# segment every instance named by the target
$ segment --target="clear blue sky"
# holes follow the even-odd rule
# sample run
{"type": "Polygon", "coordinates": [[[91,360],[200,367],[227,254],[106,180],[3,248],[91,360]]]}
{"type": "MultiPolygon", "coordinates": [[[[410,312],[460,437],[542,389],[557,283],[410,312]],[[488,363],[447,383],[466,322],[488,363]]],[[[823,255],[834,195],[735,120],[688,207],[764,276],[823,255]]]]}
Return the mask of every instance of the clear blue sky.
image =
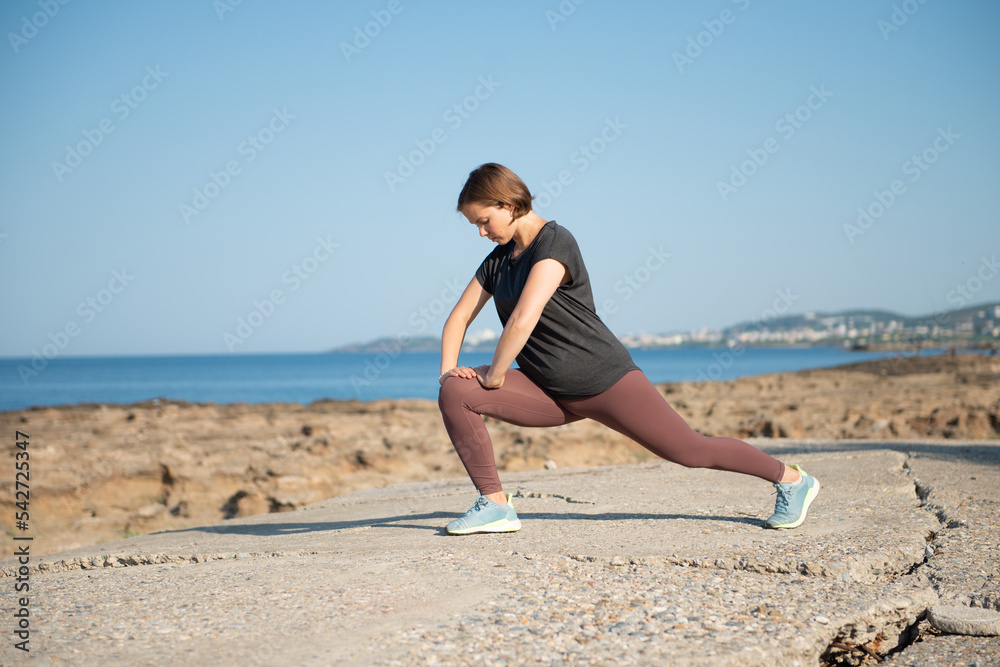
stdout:
{"type": "MultiPolygon", "coordinates": [[[[455,282],[464,287],[491,246],[453,207],[468,171],[484,161],[504,162],[528,182],[540,214],[571,229],[583,250],[601,311],[617,335],[719,327],[758,316],[785,294],[793,312],[879,307],[915,315],[1000,299],[1000,275],[985,263],[1000,252],[1000,5],[985,1],[713,2],[393,2],[283,2],[208,0],[101,3],[11,0],[0,5],[3,157],[0,221],[0,356],[22,357],[62,339],[61,355],[320,351],[381,336],[440,334],[455,282]],[[878,215],[858,227],[859,207],[878,215]],[[259,325],[237,330],[240,317],[259,325]]],[[[471,330],[498,326],[491,306],[471,330]]]]}

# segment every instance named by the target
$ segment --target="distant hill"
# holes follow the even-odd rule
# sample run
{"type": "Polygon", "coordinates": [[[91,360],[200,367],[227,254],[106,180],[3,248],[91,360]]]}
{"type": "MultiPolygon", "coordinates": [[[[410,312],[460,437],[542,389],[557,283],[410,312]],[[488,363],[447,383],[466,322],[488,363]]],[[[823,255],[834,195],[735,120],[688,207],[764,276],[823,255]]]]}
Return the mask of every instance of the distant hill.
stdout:
{"type": "MultiPolygon", "coordinates": [[[[387,352],[395,353],[401,350],[405,352],[441,352],[441,342],[440,338],[425,336],[411,338],[404,343],[397,338],[380,338],[369,342],[346,345],[327,351],[333,353],[344,353],[375,354],[387,352]]],[[[484,342],[474,342],[471,336],[466,341],[462,349],[467,352],[494,351],[496,338],[488,339],[484,342]]]]}
{"type": "MultiPolygon", "coordinates": [[[[811,326],[815,328],[818,323],[843,323],[848,326],[871,323],[888,326],[895,321],[900,328],[914,329],[922,326],[955,328],[964,325],[969,326],[984,325],[988,321],[1000,322],[1000,302],[996,302],[920,316],[910,316],[884,310],[872,310],[858,309],[829,313],[818,312],[783,316],[768,320],[764,325],[771,330],[785,330],[811,326]]],[[[746,321],[723,329],[723,333],[732,333],[751,328],[761,328],[762,322],[746,321]]]]}
{"type": "Polygon", "coordinates": [[[440,351],[441,339],[428,336],[412,337],[403,344],[398,338],[380,338],[369,342],[352,344],[347,345],[332,349],[330,352],[343,353],[359,353],[363,354],[380,353],[389,350],[395,352],[399,347],[408,352],[421,352],[440,351]]]}
{"type": "MultiPolygon", "coordinates": [[[[885,310],[856,309],[837,312],[815,312],[779,316],[741,322],[720,330],[683,333],[630,335],[622,337],[622,341],[630,348],[649,348],[694,345],[821,345],[842,344],[859,349],[903,345],[956,343],[978,345],[1000,344],[1000,301],[922,316],[903,315],[885,310]]],[[[440,351],[440,337],[420,336],[401,341],[397,338],[381,338],[370,342],[347,345],[330,350],[337,353],[434,352],[440,351]]],[[[463,351],[493,351],[498,335],[489,331],[467,337],[463,351]]]]}

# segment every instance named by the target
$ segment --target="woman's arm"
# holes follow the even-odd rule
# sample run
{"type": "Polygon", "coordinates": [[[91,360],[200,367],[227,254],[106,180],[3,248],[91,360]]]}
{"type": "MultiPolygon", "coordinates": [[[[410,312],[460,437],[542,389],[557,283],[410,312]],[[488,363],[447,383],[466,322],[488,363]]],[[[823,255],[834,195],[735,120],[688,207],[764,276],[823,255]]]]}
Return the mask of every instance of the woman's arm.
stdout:
{"type": "Polygon", "coordinates": [[[498,342],[492,363],[485,375],[480,373],[479,380],[485,388],[497,388],[502,386],[505,374],[527,341],[536,325],[546,304],[560,285],[570,280],[568,268],[561,262],[551,257],[538,262],[532,267],[524,288],[498,342]]]}
{"type": "Polygon", "coordinates": [[[456,368],[461,347],[469,325],[473,321],[492,295],[484,290],[475,277],[471,281],[454,307],[445,324],[442,335],[441,374],[456,368]]]}

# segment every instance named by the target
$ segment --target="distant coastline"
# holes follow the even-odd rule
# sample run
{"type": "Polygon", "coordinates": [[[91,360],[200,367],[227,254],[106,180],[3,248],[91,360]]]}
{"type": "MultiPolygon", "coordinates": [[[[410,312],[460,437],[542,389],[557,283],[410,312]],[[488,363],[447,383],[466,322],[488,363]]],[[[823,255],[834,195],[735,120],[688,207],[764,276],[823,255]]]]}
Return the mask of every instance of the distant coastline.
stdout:
{"type": "MultiPolygon", "coordinates": [[[[906,316],[879,310],[851,310],[832,313],[819,312],[791,315],[765,314],[761,318],[743,322],[723,329],[655,334],[629,334],[619,338],[629,349],[651,349],[691,347],[707,348],[836,346],[859,351],[898,351],[918,354],[924,349],[1000,349],[1000,301],[922,316],[906,316]]],[[[332,353],[435,352],[440,350],[440,338],[431,336],[405,337],[381,337],[371,341],[346,345],[327,351],[332,353]]],[[[462,350],[469,352],[488,352],[494,349],[499,334],[484,330],[468,336],[462,350]]]]}

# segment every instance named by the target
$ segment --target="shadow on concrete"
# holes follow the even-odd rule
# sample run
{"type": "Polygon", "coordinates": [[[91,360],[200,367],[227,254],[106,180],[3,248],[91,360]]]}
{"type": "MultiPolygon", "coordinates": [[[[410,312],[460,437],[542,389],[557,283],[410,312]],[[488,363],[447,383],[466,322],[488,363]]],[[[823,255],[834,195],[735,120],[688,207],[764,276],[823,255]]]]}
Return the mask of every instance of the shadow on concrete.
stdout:
{"type": "Polygon", "coordinates": [[[675,514],[604,513],[600,514],[568,513],[548,512],[544,513],[518,512],[519,519],[560,520],[588,520],[611,521],[616,522],[634,520],[688,520],[728,522],[759,526],[763,525],[763,520],[747,517],[713,515],[675,514]]]}
{"type": "MultiPolygon", "coordinates": [[[[231,534],[265,537],[324,532],[335,532],[354,529],[375,528],[401,528],[425,530],[445,534],[445,524],[461,515],[448,512],[433,512],[421,514],[411,514],[399,516],[334,522],[253,524],[239,524],[206,526],[170,531],[159,531],[150,535],[175,535],[188,533],[231,534]],[[428,525],[409,523],[410,521],[440,520],[442,525],[428,525]]],[[[669,521],[684,520],[728,522],[762,527],[762,520],[748,517],[713,515],[631,513],[601,513],[597,514],[545,512],[521,512],[518,517],[525,520],[590,521],[604,521],[613,522],[655,520],[669,521]]]]}

